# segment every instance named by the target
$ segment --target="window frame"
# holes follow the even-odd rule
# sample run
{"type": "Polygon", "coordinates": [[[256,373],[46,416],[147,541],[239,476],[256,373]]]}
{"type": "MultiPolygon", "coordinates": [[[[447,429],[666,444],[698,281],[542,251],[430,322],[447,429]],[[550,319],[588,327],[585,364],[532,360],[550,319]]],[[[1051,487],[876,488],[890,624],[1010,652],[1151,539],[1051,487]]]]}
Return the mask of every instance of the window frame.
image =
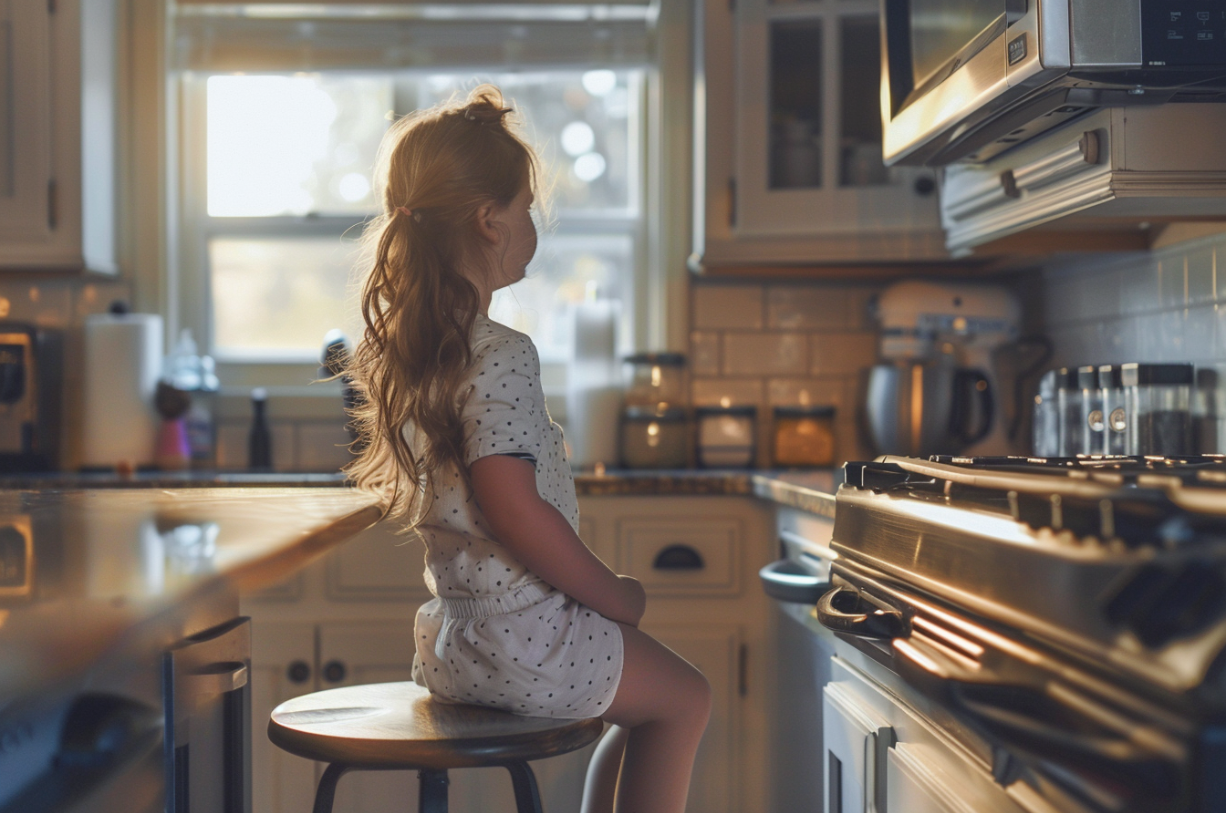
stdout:
{"type": "MultiPolygon", "coordinates": [[[[333,396],[339,385],[310,384],[318,376],[318,362],[268,355],[260,359],[217,356],[212,327],[211,286],[208,249],[211,238],[229,236],[293,236],[340,239],[345,233],[360,234],[364,220],[352,215],[213,217],[207,213],[207,80],[212,75],[232,75],[223,71],[182,71],[172,86],[178,102],[177,147],[180,152],[176,216],[170,220],[179,227],[171,242],[179,248],[170,293],[171,323],[192,331],[203,351],[215,355],[223,393],[238,395],[260,385],[281,396],[333,396]]],[[[634,246],[619,330],[619,352],[628,353],[651,344],[653,304],[652,239],[648,222],[652,202],[660,191],[651,187],[650,164],[658,145],[651,135],[660,131],[653,120],[653,87],[658,81],[654,64],[633,67],[636,103],[631,107],[631,151],[639,170],[630,176],[631,208],[597,211],[552,212],[547,228],[550,235],[603,234],[630,236],[634,246]]],[[[546,360],[542,365],[542,381],[547,394],[565,391],[565,362],[546,360]]],[[[395,86],[392,93],[397,112],[403,109],[404,88],[395,86]]],[[[386,70],[396,80],[410,73],[422,74],[426,69],[386,70]]],[[[375,76],[385,72],[373,69],[325,71],[375,76]]],[[[588,66],[546,65],[540,71],[581,70],[588,66]]],[[[440,66],[438,73],[464,72],[452,66],[440,66]]],[[[474,73],[498,72],[487,68],[473,68],[474,73]]]]}

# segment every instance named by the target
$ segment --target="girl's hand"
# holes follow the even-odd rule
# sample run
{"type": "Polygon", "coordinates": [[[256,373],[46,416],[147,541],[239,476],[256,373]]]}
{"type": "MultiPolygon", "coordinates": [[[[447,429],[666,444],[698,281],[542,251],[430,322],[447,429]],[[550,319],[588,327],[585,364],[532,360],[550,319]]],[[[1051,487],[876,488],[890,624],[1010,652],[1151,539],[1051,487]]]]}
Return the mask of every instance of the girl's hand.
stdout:
{"type": "Polygon", "coordinates": [[[619,575],[618,577],[625,592],[628,618],[613,619],[626,623],[637,628],[646,610],[646,591],[637,579],[628,575],[619,575]]]}

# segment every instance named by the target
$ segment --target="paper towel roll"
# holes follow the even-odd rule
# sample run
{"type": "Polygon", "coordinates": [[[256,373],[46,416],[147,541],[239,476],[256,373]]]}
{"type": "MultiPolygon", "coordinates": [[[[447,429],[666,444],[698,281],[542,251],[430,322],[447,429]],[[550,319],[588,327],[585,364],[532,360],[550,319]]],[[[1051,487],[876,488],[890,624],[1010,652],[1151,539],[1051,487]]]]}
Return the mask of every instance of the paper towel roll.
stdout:
{"type": "Polygon", "coordinates": [[[88,317],[85,322],[84,417],[81,465],[89,467],[112,467],[122,462],[138,465],[152,464],[159,419],[154,408],[154,395],[161,368],[163,345],[163,324],[160,316],[151,314],[99,314],[88,317]]]}
{"type": "Polygon", "coordinates": [[[600,462],[610,467],[616,465],[619,458],[618,443],[618,428],[622,405],[623,390],[616,386],[598,387],[568,387],[567,410],[567,439],[571,446],[570,464],[587,469],[600,462]]]}

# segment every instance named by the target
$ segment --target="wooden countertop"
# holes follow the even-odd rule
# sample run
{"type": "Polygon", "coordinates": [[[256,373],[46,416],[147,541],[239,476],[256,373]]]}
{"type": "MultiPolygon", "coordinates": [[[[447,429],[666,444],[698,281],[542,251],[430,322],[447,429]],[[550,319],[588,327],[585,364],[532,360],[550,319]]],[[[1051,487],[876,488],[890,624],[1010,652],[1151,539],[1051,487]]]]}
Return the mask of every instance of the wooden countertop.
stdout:
{"type": "Polygon", "coordinates": [[[381,513],[373,496],[352,489],[330,488],[232,488],[0,491],[0,699],[25,693],[80,672],[122,644],[128,649],[143,626],[160,628],[157,637],[193,632],[182,610],[223,590],[252,589],[272,584],[376,521],[381,513]],[[175,625],[165,623],[174,614],[175,625]]]}

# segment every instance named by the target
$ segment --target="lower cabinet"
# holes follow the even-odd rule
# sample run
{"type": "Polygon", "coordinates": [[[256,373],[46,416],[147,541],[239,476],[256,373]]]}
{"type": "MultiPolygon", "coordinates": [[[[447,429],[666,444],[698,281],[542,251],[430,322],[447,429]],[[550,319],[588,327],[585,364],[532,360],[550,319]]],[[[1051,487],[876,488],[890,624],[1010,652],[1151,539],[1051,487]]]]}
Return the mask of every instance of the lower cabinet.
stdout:
{"type": "MultiPolygon", "coordinates": [[[[714,710],[695,765],[688,809],[694,813],[765,813],[769,808],[765,673],[774,656],[766,650],[768,605],[755,577],[758,568],[777,557],[770,537],[774,513],[768,505],[747,497],[618,497],[581,498],[582,532],[585,542],[618,572],[633,574],[645,584],[650,602],[641,627],[699,668],[711,683],[714,710]]],[[[282,585],[242,599],[242,612],[252,617],[253,802],[256,813],[308,813],[322,767],[273,747],[265,734],[271,709],[294,696],[343,685],[410,680],[414,646],[412,627],[416,608],[430,597],[422,580],[424,550],[418,542],[381,523],[282,585]]],[[[336,813],[416,812],[417,778],[414,772],[359,772],[346,775],[338,786],[336,813]]],[[[450,771],[449,803],[452,813],[479,813],[515,809],[510,777],[503,768],[450,771]]],[[[578,811],[585,772],[593,747],[533,764],[546,812],[578,811]]]]}

